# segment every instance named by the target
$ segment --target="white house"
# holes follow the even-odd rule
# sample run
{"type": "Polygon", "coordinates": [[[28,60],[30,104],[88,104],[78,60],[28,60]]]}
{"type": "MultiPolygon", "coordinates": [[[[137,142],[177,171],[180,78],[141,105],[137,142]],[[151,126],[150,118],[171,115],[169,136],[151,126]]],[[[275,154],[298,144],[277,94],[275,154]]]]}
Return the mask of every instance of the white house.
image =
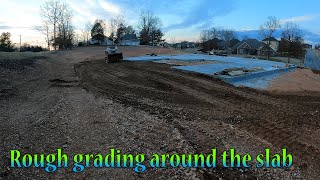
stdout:
{"type": "Polygon", "coordinates": [[[136,35],[137,34],[127,34],[125,35],[124,35],[121,42],[120,41],[120,45],[127,46],[136,46],[140,44],[140,42],[136,35]]]}
{"type": "Polygon", "coordinates": [[[270,47],[276,52],[278,51],[278,50],[280,42],[276,39],[273,37],[269,38],[267,38],[262,41],[266,44],[268,44],[270,40],[270,47]]]}
{"type": "Polygon", "coordinates": [[[107,38],[105,38],[103,42],[100,43],[99,40],[93,39],[92,38],[89,40],[89,44],[92,45],[105,45],[103,46],[113,45],[113,42],[107,38]]]}
{"type": "Polygon", "coordinates": [[[114,43],[110,40],[108,39],[110,38],[105,38],[101,45],[110,46],[108,45],[113,45],[114,43]]]}

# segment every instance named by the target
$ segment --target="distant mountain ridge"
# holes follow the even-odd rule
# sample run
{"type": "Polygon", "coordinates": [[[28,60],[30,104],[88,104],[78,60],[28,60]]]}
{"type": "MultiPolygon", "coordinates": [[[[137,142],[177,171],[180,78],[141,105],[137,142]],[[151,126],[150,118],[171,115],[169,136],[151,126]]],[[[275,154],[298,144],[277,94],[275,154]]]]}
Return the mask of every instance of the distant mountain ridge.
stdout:
{"type": "MultiPolygon", "coordinates": [[[[264,39],[263,38],[261,34],[260,35],[260,30],[246,30],[242,31],[235,31],[235,33],[238,39],[241,40],[246,36],[249,38],[254,38],[260,40],[264,39]]],[[[303,38],[305,41],[305,43],[308,43],[313,45],[318,44],[320,44],[320,35],[316,34],[306,30],[302,30],[303,38]]],[[[275,38],[279,40],[281,39],[281,34],[282,30],[277,30],[275,33],[275,38]]]]}

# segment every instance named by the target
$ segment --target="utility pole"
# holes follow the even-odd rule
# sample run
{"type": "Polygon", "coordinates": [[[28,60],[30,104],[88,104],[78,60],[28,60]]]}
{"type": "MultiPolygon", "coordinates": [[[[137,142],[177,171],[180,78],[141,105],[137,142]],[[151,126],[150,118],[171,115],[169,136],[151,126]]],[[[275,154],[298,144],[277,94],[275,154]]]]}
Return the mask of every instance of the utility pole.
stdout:
{"type": "Polygon", "coordinates": [[[21,35],[19,35],[20,37],[20,53],[21,51],[21,35]]]}

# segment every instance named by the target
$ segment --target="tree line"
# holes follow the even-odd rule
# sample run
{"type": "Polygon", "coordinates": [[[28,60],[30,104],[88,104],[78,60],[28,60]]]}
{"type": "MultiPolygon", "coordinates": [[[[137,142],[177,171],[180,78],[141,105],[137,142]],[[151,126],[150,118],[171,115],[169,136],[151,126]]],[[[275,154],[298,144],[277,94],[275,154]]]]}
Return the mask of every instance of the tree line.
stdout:
{"type": "MultiPolygon", "coordinates": [[[[100,45],[107,39],[115,43],[122,43],[123,37],[127,34],[137,34],[139,38],[141,45],[148,45],[160,42],[164,34],[161,30],[162,25],[161,20],[150,11],[142,11],[140,15],[137,27],[139,31],[138,32],[130,25],[126,25],[126,22],[123,16],[119,16],[115,18],[111,18],[108,28],[105,21],[101,19],[97,19],[93,24],[87,23],[85,27],[82,31],[83,42],[85,42],[88,44],[90,39],[96,40],[100,45]],[[107,30],[111,33],[107,36],[107,30]]],[[[42,25],[36,28],[40,31],[46,36],[46,42],[49,50],[52,45],[54,50],[71,48],[75,40],[76,35],[72,23],[72,19],[73,15],[70,6],[64,2],[60,2],[59,0],[47,0],[40,8],[40,13],[42,21],[42,25]]]]}
{"type": "Polygon", "coordinates": [[[237,43],[239,42],[239,41],[236,36],[234,30],[221,28],[212,27],[211,29],[203,30],[201,31],[200,35],[200,39],[202,43],[204,52],[205,51],[208,51],[214,49],[223,49],[225,50],[232,47],[233,46],[237,43]]]}
{"type": "MultiPolygon", "coordinates": [[[[162,24],[160,18],[155,15],[150,11],[141,11],[138,23],[137,30],[132,26],[127,24],[123,16],[119,16],[110,19],[109,27],[105,21],[101,19],[97,19],[93,24],[87,23],[85,27],[82,31],[83,42],[88,43],[90,39],[97,40],[101,44],[106,38],[116,44],[122,42],[123,38],[126,34],[135,34],[139,37],[140,45],[153,45],[156,43],[160,42],[164,34],[161,30],[162,24]],[[111,34],[107,35],[108,29],[111,34]]],[[[76,40],[76,36],[75,29],[72,23],[73,14],[69,5],[65,2],[57,0],[49,0],[40,6],[40,14],[42,22],[42,25],[36,27],[37,30],[41,32],[45,37],[46,43],[49,50],[53,47],[54,50],[61,49],[71,49],[76,40]]],[[[14,47],[10,39],[11,33],[3,33],[1,36],[0,47],[0,51],[14,51],[14,47]]],[[[29,46],[27,47],[20,47],[20,50],[39,49],[34,47],[29,46]]]]}
{"type": "MultiPolygon", "coordinates": [[[[11,52],[16,51],[18,50],[13,44],[10,38],[11,38],[11,33],[9,32],[3,32],[0,36],[0,51],[5,52],[11,52]]],[[[48,50],[46,49],[45,49],[40,46],[32,46],[28,44],[25,44],[20,47],[20,52],[30,51],[33,52],[38,52],[48,50]]]]}
{"type": "Polygon", "coordinates": [[[40,13],[42,21],[42,26],[38,27],[38,31],[39,29],[46,37],[46,41],[49,50],[51,45],[54,47],[54,50],[57,50],[57,48],[62,49],[72,48],[72,45],[75,34],[74,30],[74,26],[72,24],[72,12],[69,5],[63,2],[56,0],[49,0],[44,3],[40,8],[40,13]]]}
{"type": "Polygon", "coordinates": [[[161,30],[162,24],[160,18],[156,16],[150,11],[142,11],[139,18],[138,23],[138,32],[130,25],[126,25],[126,22],[123,16],[119,16],[110,19],[109,27],[106,26],[106,22],[100,19],[97,19],[90,29],[90,24],[87,24],[85,28],[82,32],[83,41],[85,41],[88,43],[89,39],[88,36],[91,35],[91,38],[99,41],[99,45],[106,39],[108,39],[114,43],[121,43],[125,35],[130,34],[137,34],[139,38],[141,45],[153,45],[156,43],[160,42],[164,34],[161,30]],[[109,28],[110,34],[106,36],[107,28],[109,28]]]}

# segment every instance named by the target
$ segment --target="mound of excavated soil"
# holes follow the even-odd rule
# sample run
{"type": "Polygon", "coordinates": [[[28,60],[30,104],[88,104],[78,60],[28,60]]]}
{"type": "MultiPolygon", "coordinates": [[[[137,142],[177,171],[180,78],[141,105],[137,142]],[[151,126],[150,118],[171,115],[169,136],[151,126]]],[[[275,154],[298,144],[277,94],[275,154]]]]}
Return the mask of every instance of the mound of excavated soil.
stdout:
{"type": "Polygon", "coordinates": [[[274,80],[271,82],[269,88],[268,86],[268,90],[275,92],[281,93],[292,92],[302,92],[307,91],[320,92],[320,74],[313,73],[312,70],[308,69],[297,69],[296,71],[287,73],[274,80]]]}

